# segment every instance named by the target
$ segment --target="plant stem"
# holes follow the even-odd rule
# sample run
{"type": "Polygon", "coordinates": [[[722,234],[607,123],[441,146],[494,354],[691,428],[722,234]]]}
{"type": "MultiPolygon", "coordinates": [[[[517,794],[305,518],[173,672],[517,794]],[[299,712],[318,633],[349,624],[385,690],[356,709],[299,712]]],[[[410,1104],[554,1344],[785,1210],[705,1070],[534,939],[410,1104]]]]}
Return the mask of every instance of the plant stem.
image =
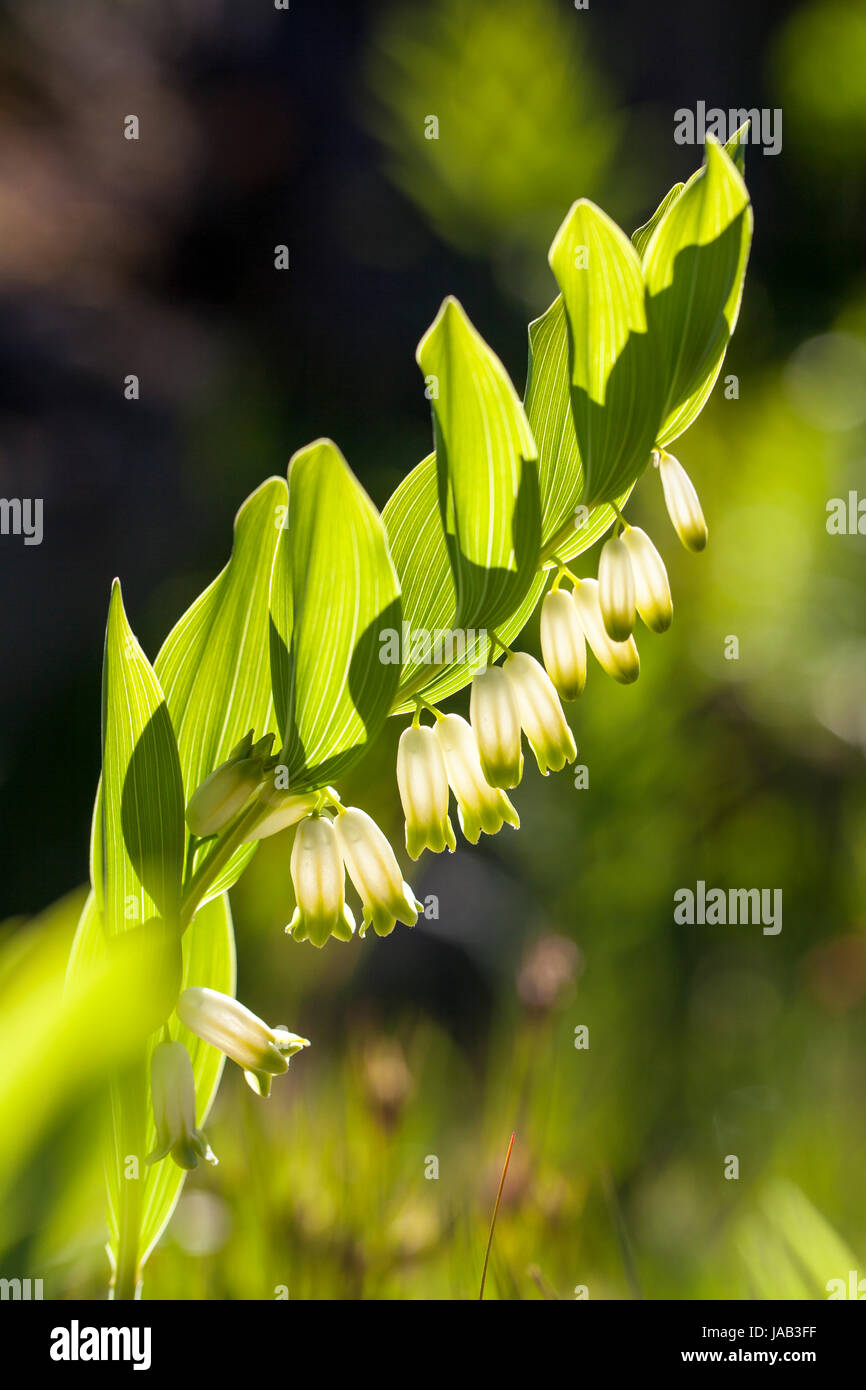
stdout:
{"type": "Polygon", "coordinates": [[[632,1248],[612,1174],[609,1167],[605,1166],[602,1170],[602,1182],[604,1193],[610,1209],[623,1266],[632,1299],[641,1300],[643,1295],[632,1248]]]}
{"type": "Polygon", "coordinates": [[[188,884],[181,907],[180,920],[181,932],[186,930],[208,889],[218,874],[222,871],[266,810],[259,801],[253,801],[216,844],[194,873],[188,884]]]}
{"type": "Polygon", "coordinates": [[[139,1285],[137,1226],[134,1234],[129,1223],[122,1222],[121,1231],[121,1240],[118,1252],[117,1267],[112,1289],[112,1301],[135,1301],[139,1285]]]}
{"type": "Polygon", "coordinates": [[[144,1173],[126,1174],[127,1159],[137,1157],[141,1164],[145,1139],[145,1110],[139,1077],[146,1067],[146,1061],[143,1057],[131,1073],[114,1079],[112,1104],[122,1116],[112,1147],[112,1161],[117,1164],[119,1189],[118,1232],[118,1246],[111,1296],[114,1301],[131,1301],[137,1297],[140,1281],[139,1254],[141,1232],[144,1173]]]}
{"type": "Polygon", "coordinates": [[[482,1273],[479,1297],[479,1301],[483,1301],[486,1277],[498,1212],[501,1200],[515,1137],[516,1133],[512,1132],[502,1172],[492,1218],[482,1273]]]}

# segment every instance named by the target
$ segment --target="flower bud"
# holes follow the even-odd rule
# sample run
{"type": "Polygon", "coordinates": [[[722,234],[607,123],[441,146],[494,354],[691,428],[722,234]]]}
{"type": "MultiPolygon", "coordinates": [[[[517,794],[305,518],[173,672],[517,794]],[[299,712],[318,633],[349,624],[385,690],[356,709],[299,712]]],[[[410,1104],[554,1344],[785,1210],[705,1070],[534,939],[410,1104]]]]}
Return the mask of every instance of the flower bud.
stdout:
{"type": "Polygon", "coordinates": [[[547,594],[542,605],[540,624],[541,649],[545,667],[560,698],[573,701],[583,692],[586,678],[586,641],[571,595],[560,589],[547,594]]]}
{"type": "Polygon", "coordinates": [[[481,767],[486,780],[492,787],[513,788],[519,784],[523,770],[523,758],[521,746],[521,727],[516,699],[510,682],[502,667],[491,666],[474,677],[470,697],[470,721],[480,758],[481,767]]]}
{"type": "Polygon", "coordinates": [[[186,813],[187,822],[192,833],[202,838],[217,834],[238,814],[261,782],[275,735],[271,732],[254,743],[251,729],[230,752],[225,760],[199,786],[190,799],[186,813]]]}
{"type": "Polygon", "coordinates": [[[633,629],[635,618],[635,583],[629,553],[620,537],[608,539],[601,551],[598,571],[599,601],[606,632],[614,641],[623,642],[629,637],[633,629]]]}
{"type": "Polygon", "coordinates": [[[687,549],[698,552],[706,547],[708,535],[707,526],[696,490],[684,468],[676,458],[662,450],[659,459],[659,469],[668,514],[680,540],[687,549]]]}
{"type": "Polygon", "coordinates": [[[673,607],[667,571],[661,556],[648,535],[640,528],[628,527],[622,538],[630,557],[634,576],[636,604],[637,610],[646,626],[655,633],[662,633],[670,627],[673,615],[673,607]]]}
{"type": "Polygon", "coordinates": [[[362,935],[371,922],[378,936],[389,935],[397,921],[413,927],[423,906],[415,898],[410,887],[404,881],[394,852],[385,836],[369,815],[358,808],[347,808],[339,816],[335,827],[338,841],[346,868],[363,904],[362,935]]]}
{"type": "Polygon", "coordinates": [[[301,821],[295,836],[290,865],[297,906],[287,930],[298,940],[310,940],[314,946],[323,947],[331,934],[342,940],[350,940],[355,930],[354,916],[345,904],[344,889],[345,878],[343,864],[333,823],[325,817],[311,816],[301,821]]]}
{"type": "MultiPolygon", "coordinates": [[[[231,763],[240,761],[254,756],[254,730],[250,729],[243,737],[230,751],[223,762],[231,763]]],[[[274,736],[271,734],[271,742],[274,736]]]]}
{"type": "Polygon", "coordinates": [[[261,840],[297,823],[317,809],[320,799],[318,791],[299,794],[272,789],[262,797],[263,804],[270,808],[264,816],[246,837],[246,842],[261,840]]]}
{"type": "Polygon", "coordinates": [[[191,987],[183,991],[177,1004],[177,1014],[181,1022],[200,1039],[216,1047],[243,1069],[248,1083],[260,1096],[269,1094],[272,1077],[287,1071],[290,1055],[309,1045],[309,1041],[282,1028],[272,1029],[236,999],[209,988],[191,987]]]}
{"type": "Polygon", "coordinates": [[[473,844],[477,842],[482,831],[487,834],[496,834],[506,821],[515,827],[519,828],[519,818],[513,805],[502,790],[491,787],[484,776],[471,726],[457,714],[448,714],[437,721],[434,731],[444,755],[450,784],[458,801],[458,819],[465,838],[473,844]]]}
{"type": "Polygon", "coordinates": [[[447,846],[452,852],[456,847],[456,838],[448,815],[449,791],[445,761],[433,728],[429,726],[408,727],[401,736],[397,756],[397,782],[406,822],[406,847],[411,858],[415,861],[426,847],[438,854],[447,846]]]}
{"type": "Polygon", "coordinates": [[[181,1042],[159,1042],[153,1050],[151,1065],[151,1088],[154,1120],[157,1134],[156,1148],[147,1156],[146,1162],[153,1165],[170,1153],[178,1167],[189,1170],[197,1168],[199,1157],[215,1165],[217,1161],[203,1134],[196,1126],[196,1097],[191,1058],[181,1042]]]}
{"type": "Polygon", "coordinates": [[[522,726],[535,756],[540,772],[545,776],[550,769],[557,771],[576,758],[576,746],[554,686],[542,665],[526,652],[515,652],[506,659],[503,669],[513,688],[522,726]]]}
{"type": "Polygon", "coordinates": [[[573,598],[578,616],[591,649],[602,668],[617,681],[624,684],[632,683],[638,678],[640,669],[639,653],[632,635],[625,642],[615,642],[610,637],[603,622],[598,594],[598,582],[592,579],[583,579],[574,589],[573,598]]]}
{"type": "Polygon", "coordinates": [[[215,835],[229,823],[244,806],[262,780],[262,766],[259,758],[248,758],[224,762],[202,782],[191,797],[186,810],[187,823],[194,836],[205,837],[215,835]]]}

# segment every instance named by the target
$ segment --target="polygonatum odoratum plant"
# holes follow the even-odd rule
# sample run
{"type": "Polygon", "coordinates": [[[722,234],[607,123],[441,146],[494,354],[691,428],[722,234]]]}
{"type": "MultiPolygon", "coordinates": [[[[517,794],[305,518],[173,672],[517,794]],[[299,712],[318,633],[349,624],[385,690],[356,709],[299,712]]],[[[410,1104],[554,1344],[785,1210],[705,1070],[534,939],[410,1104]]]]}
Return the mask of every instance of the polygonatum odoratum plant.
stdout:
{"type": "Polygon", "coordinates": [[[308,1040],[262,1021],[235,998],[235,944],[228,895],[264,836],[295,826],[288,875],[297,905],[286,932],[316,946],[414,923],[420,910],[391,844],[363,808],[343,805],[338,786],[390,718],[406,719],[396,766],[409,860],[456,847],[450,795],[462,835],[471,843],[519,820],[508,793],[522,779],[524,735],[542,773],[559,770],[576,755],[562,703],[578,697],[585,683],[587,646],[605,673],[627,684],[640,673],[635,623],[660,634],[673,618],[667,571],[653,540],[625,517],[631,492],[645,471],[661,487],[675,532],[692,551],[704,548],[708,534],[695,488],[668,448],[698,416],[717,379],[739,311],[753,219],[743,175],[743,128],[725,147],[709,142],[701,169],[671,191],[631,239],[594,203],[575,201],[555,237],[548,258],[561,294],[529,330],[528,375],[524,400],[457,300],[447,297],[416,351],[432,413],[434,451],[409,472],[379,514],[334,442],[322,438],[294,453],[286,478],[270,477],[239,507],[229,563],[172,629],[152,665],[131,632],[117,581],[111,591],[104,653],[101,776],[93,818],[90,893],[73,946],[69,970],[76,979],[113,956],[134,953],[143,1022],[139,1051],[112,1083],[106,1157],[110,1262],[114,1297],[135,1297],[148,1256],[174,1210],[187,1170],[214,1158],[202,1131],[228,1056],[262,1096],[308,1040]],[[513,645],[539,604],[543,664],[513,645]],[[596,578],[577,577],[570,565],[607,532],[596,578]],[[444,701],[471,682],[470,719],[442,709],[444,701]]]}

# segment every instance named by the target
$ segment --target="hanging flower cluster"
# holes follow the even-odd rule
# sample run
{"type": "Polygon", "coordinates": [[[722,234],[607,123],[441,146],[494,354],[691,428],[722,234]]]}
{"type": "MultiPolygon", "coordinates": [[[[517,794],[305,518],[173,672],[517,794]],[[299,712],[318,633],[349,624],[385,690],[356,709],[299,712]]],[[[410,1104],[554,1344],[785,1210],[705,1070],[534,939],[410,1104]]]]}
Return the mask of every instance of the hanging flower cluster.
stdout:
{"type": "Polygon", "coordinates": [[[363,917],[359,935],[363,936],[371,923],[378,935],[387,936],[398,921],[413,926],[422,907],[403,878],[395,855],[385,835],[368,814],[357,808],[344,808],[333,793],[330,804],[336,815],[333,820],[322,810],[302,820],[296,834],[291,861],[291,873],[297,906],[287,930],[296,940],[308,940],[321,948],[331,935],[341,940],[350,940],[355,930],[355,917],[345,902],[345,877],[346,871],[362,902],[363,917]]]}
{"type": "MultiPolygon", "coordinates": [[[[672,191],[631,238],[584,197],[572,203],[547,257],[561,293],[529,330],[529,367],[524,398],[454,296],[447,296],[415,351],[433,416],[433,451],[410,471],[379,513],[334,441],[323,437],[294,452],[284,480],[268,479],[240,508],[229,564],[175,625],[151,668],[126,619],[119,582],[111,587],[103,679],[103,775],[94,819],[93,890],[82,914],[78,958],[88,961],[104,927],[110,939],[127,930],[129,891],[138,883],[145,924],[166,936],[151,1047],[152,1165],[169,1157],[184,1170],[215,1159],[198,1124],[198,1100],[215,1059],[185,1045],[190,1033],[240,1065],[250,1086],[263,1097],[307,1039],[267,1024],[229,995],[204,986],[231,978],[232,923],[225,905],[196,921],[199,909],[222,898],[242,872],[257,841],[290,827],[296,828],[288,867],[297,904],[285,931],[316,946],[415,924],[422,909],[386,836],[365,810],[344,804],[325,778],[340,780],[357,764],[390,715],[412,715],[399,740],[396,773],[409,859],[457,848],[451,797],[463,837],[471,843],[521,822],[509,794],[522,780],[527,747],[544,777],[575,761],[578,751],[562,705],[581,696],[587,679],[587,649],[611,678],[628,685],[641,674],[635,623],[662,634],[672,623],[673,607],[666,566],[649,536],[618,510],[649,462],[657,469],[672,526],[688,550],[703,550],[708,532],[697,494],[682,465],[661,446],[691,425],[711,390],[738,313],[753,223],[742,170],[745,125],[722,147],[708,138],[703,168],[672,191]],[[510,647],[542,594],[540,660],[510,647]],[[593,579],[568,568],[614,521],[593,579]],[[436,695],[470,685],[468,718],[436,708],[436,695]],[[213,771],[213,749],[253,725],[213,771]],[[360,902],[360,916],[347,901],[347,877],[360,902]],[[182,962],[194,982],[180,993],[182,962]],[[575,501],[585,516],[575,537],[575,501]]],[[[130,1210],[112,1248],[123,1264],[117,1287],[134,1286],[138,1216],[130,1210]]],[[[170,1214],[170,1184],[154,1200],[163,1226],[170,1214]]]]}
{"type": "MultiPolygon", "coordinates": [[[[449,801],[454,794],[460,831],[471,844],[521,822],[507,792],[520,784],[524,766],[524,737],[543,776],[576,760],[576,745],[561,703],[579,698],[587,679],[587,645],[604,671],[622,684],[635,682],[641,667],[633,630],[638,615],[650,632],[663,633],[672,623],[673,607],[666,566],[649,536],[618,513],[616,530],[601,549],[597,578],[580,578],[561,564],[540,611],[541,664],[526,652],[505,649],[501,664],[491,663],[471,681],[469,720],[418,700],[415,718],[399,739],[396,770],[409,858],[457,848],[449,801]],[[420,723],[425,708],[435,716],[433,725],[420,723]]],[[[255,811],[242,839],[250,843],[297,824],[290,864],[296,907],[286,932],[321,948],[331,937],[348,942],[356,933],[355,915],[345,899],[347,874],[362,904],[361,937],[370,925],[379,936],[390,935],[398,921],[412,927],[423,907],[403,878],[395,852],[379,826],[360,808],[343,806],[334,788],[297,794],[277,789],[272,774],[279,760],[271,755],[272,735],[257,740],[251,730],[197,789],[186,808],[189,827],[199,839],[216,836],[251,807],[255,811]]],[[[283,1029],[271,1029],[236,1000],[205,988],[187,988],[176,1005],[179,1021],[242,1066],[249,1084],[267,1096],[273,1076],[287,1070],[289,1056],[309,1043],[283,1029]]],[[[195,1094],[190,1057],[180,1042],[159,1042],[152,1058],[152,1090],[158,1141],[149,1162],[170,1154],[181,1167],[195,1167],[199,1159],[216,1161],[195,1121],[195,1094]]],[[[707,528],[696,491],[680,462],[661,449],[651,458],[660,475],[668,514],[683,545],[696,552],[706,546],[707,528]]]]}
{"type": "MultiPolygon", "coordinates": [[[[397,761],[397,779],[406,825],[406,848],[413,860],[426,848],[436,852],[456,847],[449,815],[449,789],[455,794],[461,831],[474,844],[481,833],[496,834],[505,822],[519,827],[517,812],[504,792],[519,785],[523,771],[522,735],[526,737],[542,775],[559,770],[576,758],[576,746],[560,701],[573,701],[584,691],[587,669],[587,644],[604,671],[622,684],[630,684],[639,676],[640,660],[633,634],[636,615],[655,633],[665,632],[672,622],[673,608],[667,572],[662,557],[646,533],[620,516],[617,531],[602,548],[597,579],[579,579],[563,565],[542,605],[540,630],[543,667],[526,652],[508,652],[502,665],[490,665],[472,680],[469,723],[456,714],[443,715],[436,709],[434,726],[420,725],[421,701],[415,721],[401,736],[397,761]],[[560,584],[567,576],[574,586],[568,593],[560,584]]],[[[707,528],[695,489],[679,461],[663,451],[654,451],[653,462],[660,472],[667,509],[679,537],[690,550],[701,550],[707,542],[707,528]]]]}
{"type": "MultiPolygon", "coordinates": [[[[524,737],[543,776],[574,761],[577,749],[561,703],[579,698],[587,678],[587,645],[604,671],[620,683],[631,684],[640,674],[640,660],[633,632],[637,615],[656,634],[671,625],[673,608],[666,566],[649,536],[618,513],[616,531],[601,548],[597,579],[577,577],[562,564],[542,605],[540,630],[543,665],[526,652],[504,650],[502,664],[489,664],[471,683],[469,721],[454,713],[445,714],[418,698],[415,718],[399,739],[396,779],[405,819],[405,845],[410,858],[455,849],[456,839],[449,812],[453,792],[460,829],[470,844],[507,824],[519,828],[519,815],[506,793],[522,780],[524,737]],[[420,723],[425,707],[436,717],[432,726],[420,723]]],[[[379,936],[389,935],[398,921],[413,926],[422,908],[405,880],[386,836],[367,813],[356,807],[344,807],[333,788],[298,795],[276,789],[270,774],[279,761],[270,754],[272,735],[255,742],[252,730],[197,790],[186,809],[189,826],[198,836],[216,835],[254,799],[259,809],[244,838],[255,841],[297,824],[289,868],[297,905],[286,932],[322,948],[329,939],[352,940],[357,922],[345,895],[347,873],[362,902],[361,937],[370,925],[379,936]]],[[[659,471],[669,516],[684,546],[699,551],[706,544],[707,528],[696,492],[681,463],[661,449],[651,459],[659,471]]]]}
{"type": "MultiPolygon", "coordinates": [[[[601,550],[597,579],[580,579],[562,565],[541,611],[541,642],[544,664],[560,697],[572,701],[582,692],[586,678],[586,645],[606,673],[624,685],[637,680],[640,670],[640,659],[633,632],[637,615],[651,632],[663,633],[670,627],[674,613],[670,586],[664,561],[648,535],[618,514],[617,533],[607,540],[601,550]],[[574,583],[570,593],[564,592],[559,585],[566,576],[574,583]]],[[[653,452],[653,464],[660,472],[666,506],[673,525],[684,547],[700,552],[707,543],[707,528],[696,490],[679,461],[661,449],[653,452]]]]}

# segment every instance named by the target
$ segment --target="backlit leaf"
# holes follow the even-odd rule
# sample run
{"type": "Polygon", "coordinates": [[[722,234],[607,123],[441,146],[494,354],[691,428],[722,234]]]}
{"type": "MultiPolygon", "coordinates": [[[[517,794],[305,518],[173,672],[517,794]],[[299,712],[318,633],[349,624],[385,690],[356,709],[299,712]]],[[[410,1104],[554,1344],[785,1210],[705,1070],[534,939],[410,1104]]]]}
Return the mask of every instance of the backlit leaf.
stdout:
{"type": "MultiPolygon", "coordinates": [[[[286,522],[287,491],[284,479],[270,478],[254,491],[241,507],[235,520],[233,552],[226,566],[177,623],[159,651],[155,664],[176,733],[187,800],[207,775],[217,767],[248,730],[253,729],[258,737],[276,729],[268,657],[269,629],[268,605],[271,573],[276,550],[286,522]]],[[[236,880],[257,847],[255,843],[241,847],[212,887],[209,896],[216,897],[236,880]]]]}
{"type": "MultiPolygon", "coordinates": [[[[0,1073],[0,1245],[4,1251],[20,1216],[10,1196],[10,1184],[31,1165],[27,1186],[34,1189],[44,1213],[53,1196],[42,1181],[33,1182],[40,1149],[57,1139],[57,1126],[77,1122],[104,1090],[113,1071],[137,1056],[156,1001],[149,987],[159,961],[154,937],[127,933],[123,940],[138,944],[139,950],[109,951],[100,920],[70,963],[70,942],[77,920],[82,920],[82,892],[77,890],[28,923],[4,924],[0,936],[0,1015],[3,1021],[4,1060],[0,1073]]],[[[88,918],[96,900],[89,894],[88,918]]]]}
{"type": "MultiPolygon", "coordinates": [[[[115,1266],[120,1256],[121,1218],[123,1214],[127,1233],[137,1244],[133,1261],[142,1266],[172,1214],[186,1175],[169,1157],[149,1167],[144,1160],[156,1144],[156,1133],[148,1102],[150,1055],[159,1034],[140,1040],[137,1056],[128,1039],[128,1020],[141,1020],[141,1000],[147,998],[145,982],[159,963],[148,954],[153,944],[145,940],[141,953],[112,962],[95,897],[92,891],[84,907],[69,957],[67,998],[88,1000],[90,1026],[102,1040],[103,1050],[118,1025],[111,1021],[106,1003],[100,1003],[108,981],[135,991],[136,1011],[126,1002],[117,1006],[124,1012],[118,1044],[125,1067],[112,1084],[105,1169],[108,1203],[109,1251],[115,1266]],[[130,1157],[137,1161],[138,1178],[133,1181],[126,1175],[130,1157]]],[[[235,989],[235,952],[231,915],[226,894],[203,907],[183,939],[183,987],[202,984],[233,996],[235,989]]],[[[184,1043],[191,1057],[196,1090],[196,1113],[199,1126],[203,1125],[216,1094],[225,1059],[222,1054],[191,1033],[174,1017],[171,1024],[173,1037],[184,1043]]]]}
{"type": "Polygon", "coordinates": [[[321,439],[294,454],[289,467],[288,527],[280,539],[271,590],[271,672],[289,786],[297,792],[327,785],[356,762],[387,716],[397,687],[400,665],[383,659],[383,640],[401,628],[400,590],[380,516],[333,441],[321,439]]]}
{"type": "MultiPolygon", "coordinates": [[[[590,509],[583,505],[584,476],[571,407],[569,374],[567,322],[562,298],[558,297],[546,312],[531,324],[529,330],[530,351],[526,398],[526,410],[537,444],[542,516],[542,558],[549,562],[554,554],[564,562],[573,558],[594,543],[614,523],[614,508],[605,504],[590,509]]],[[[621,508],[629,495],[630,487],[616,501],[621,508]]]]}
{"type": "Polygon", "coordinates": [[[665,372],[665,401],[663,423],[657,442],[664,445],[679,435],[694,419],[705,402],[718,375],[739,309],[751,236],[752,216],[746,187],[730,156],[711,139],[706,146],[706,161],[658,223],[644,255],[644,269],[648,293],[647,310],[652,336],[665,372]]]}
{"type": "Polygon", "coordinates": [[[184,839],[182,779],[175,736],[161,686],[129,626],[123,606],[120,585],[116,580],[112,588],[105,645],[102,694],[103,760],[101,807],[101,854],[97,860],[102,876],[105,928],[110,937],[155,916],[176,920],[179,911],[184,839]]]}
{"type": "Polygon", "coordinates": [[[458,627],[495,629],[521,602],[536,573],[541,542],[536,446],[519,398],[499,358],[488,347],[455,299],[448,297],[419,345],[416,356],[431,390],[438,483],[438,503],[456,589],[458,627]]]}
{"type": "MultiPolygon", "coordinates": [[[[415,708],[414,694],[421,694],[431,702],[440,701],[467,685],[477,670],[483,669],[492,645],[485,629],[456,629],[456,599],[447,548],[439,520],[436,457],[431,454],[413,469],[394,492],[382,514],[388,533],[389,545],[401,583],[408,660],[404,666],[392,713],[408,712],[415,708]],[[415,644],[420,655],[412,659],[412,634],[427,633],[430,640],[428,661],[423,659],[423,642],[415,644]],[[442,662],[436,663],[437,643],[442,662]]],[[[517,608],[501,622],[497,630],[503,641],[510,644],[529,619],[547,582],[547,575],[538,572],[517,608]]]]}
{"type": "Polygon", "coordinates": [[[649,219],[632,233],[632,241],[638,254],[642,259],[656,227],[684,187],[683,182],[679,182],[672,187],[649,219]]]}
{"type": "MultiPolygon", "coordinates": [[[[234,933],[228,895],[224,893],[218,898],[211,899],[197,914],[193,924],[183,936],[183,988],[202,985],[234,997],[236,987],[236,963],[234,933]]],[[[150,1253],[171,1216],[182,1189],[185,1173],[169,1157],[148,1168],[144,1191],[141,1239],[142,1261],[150,1253]]],[[[225,1061],[222,1053],[193,1034],[175,1018],[171,1021],[173,1038],[184,1043],[191,1057],[196,1090],[196,1113],[199,1127],[204,1126],[218,1089],[225,1061]]],[[[152,1151],[156,1142],[156,1132],[150,1118],[145,1151],[152,1151]]]]}
{"type": "Polygon", "coordinates": [[[592,203],[582,199],[573,205],[552,243],[549,260],[563,295],[568,325],[571,396],[576,435],[585,474],[585,503],[589,506],[614,500],[631,486],[647,464],[659,427],[662,387],[657,349],[647,331],[644,282],[636,249],[618,226],[592,203]]]}
{"type": "Polygon", "coordinates": [[[747,120],[739,127],[725,144],[724,148],[731,158],[741,175],[745,178],[745,151],[750,129],[750,120],[747,120]]]}

